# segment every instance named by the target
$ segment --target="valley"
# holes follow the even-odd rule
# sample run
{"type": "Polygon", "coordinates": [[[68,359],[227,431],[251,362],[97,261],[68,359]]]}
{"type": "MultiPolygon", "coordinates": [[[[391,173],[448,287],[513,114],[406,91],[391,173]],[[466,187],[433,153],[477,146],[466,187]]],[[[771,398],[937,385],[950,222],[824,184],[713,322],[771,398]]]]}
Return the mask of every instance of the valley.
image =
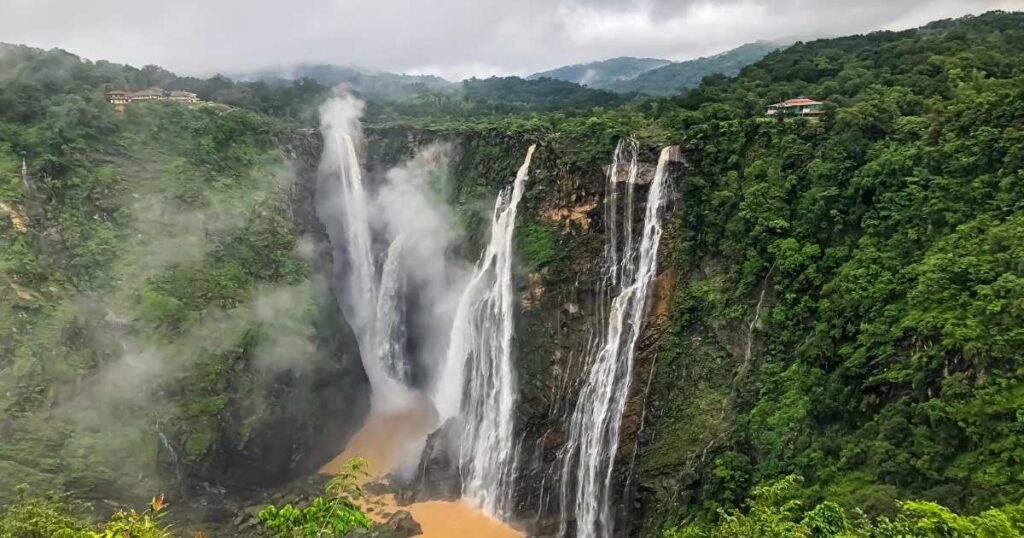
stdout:
{"type": "MultiPolygon", "coordinates": [[[[507,537],[1011,537],[1024,535],[1021,360],[1024,331],[1024,13],[994,11],[901,30],[811,40],[763,51],[740,67],[649,97],[585,87],[568,80],[498,77],[462,81],[456,91],[425,75],[384,77],[354,88],[299,77],[273,82],[189,77],[21,46],[0,48],[0,538],[144,538],[246,536],[507,537]],[[815,102],[813,113],[765,113],[771,105],[800,97],[815,102]],[[157,87],[168,97],[112,103],[109,94],[157,87]]],[[[646,68],[631,81],[679,64],[646,68]]]]}

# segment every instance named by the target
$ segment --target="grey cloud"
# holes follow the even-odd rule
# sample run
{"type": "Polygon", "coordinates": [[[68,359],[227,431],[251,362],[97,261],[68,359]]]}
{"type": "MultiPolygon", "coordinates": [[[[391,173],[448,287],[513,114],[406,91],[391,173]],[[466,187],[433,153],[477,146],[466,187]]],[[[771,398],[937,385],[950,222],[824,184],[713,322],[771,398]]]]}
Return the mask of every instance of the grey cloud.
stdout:
{"type": "Polygon", "coordinates": [[[560,65],[623,55],[651,56],[684,59],[715,53],[757,39],[807,38],[915,26],[934,19],[998,9],[1023,9],[1024,0],[698,0],[436,0],[292,0],[288,2],[260,0],[182,0],[141,4],[125,0],[0,0],[0,34],[3,40],[45,47],[59,46],[93,59],[106,59],[140,65],[155,63],[177,71],[197,74],[252,69],[306,62],[322,62],[407,72],[434,72],[451,77],[505,73],[523,74],[560,65]]]}

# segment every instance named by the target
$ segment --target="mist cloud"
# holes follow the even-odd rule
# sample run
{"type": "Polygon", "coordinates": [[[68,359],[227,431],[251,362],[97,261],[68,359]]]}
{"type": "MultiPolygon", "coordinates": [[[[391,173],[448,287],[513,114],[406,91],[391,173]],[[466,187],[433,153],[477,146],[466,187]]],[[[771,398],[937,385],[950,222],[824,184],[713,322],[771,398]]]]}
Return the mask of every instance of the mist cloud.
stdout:
{"type": "Polygon", "coordinates": [[[625,55],[684,59],[713,54],[749,41],[818,37],[915,26],[932,20],[995,9],[1024,9],[1023,0],[859,0],[613,0],[438,0],[427,3],[415,0],[296,0],[285,2],[235,0],[156,2],[143,7],[127,0],[0,0],[0,34],[3,40],[44,47],[62,47],[92,59],[107,59],[141,65],[154,63],[178,71],[195,74],[248,70],[310,61],[407,72],[430,72],[456,79],[470,75],[525,74],[562,65],[625,55]]]}
{"type": "Polygon", "coordinates": [[[402,271],[410,281],[410,289],[415,295],[415,307],[408,312],[410,332],[417,342],[418,354],[413,358],[425,372],[433,372],[447,346],[447,338],[452,319],[468,268],[465,262],[450,259],[447,255],[456,242],[454,217],[440,194],[440,183],[447,179],[446,168],[452,153],[451,144],[435,143],[419,149],[413,158],[388,171],[375,199],[374,227],[383,231],[389,242],[403,237],[402,271]]]}

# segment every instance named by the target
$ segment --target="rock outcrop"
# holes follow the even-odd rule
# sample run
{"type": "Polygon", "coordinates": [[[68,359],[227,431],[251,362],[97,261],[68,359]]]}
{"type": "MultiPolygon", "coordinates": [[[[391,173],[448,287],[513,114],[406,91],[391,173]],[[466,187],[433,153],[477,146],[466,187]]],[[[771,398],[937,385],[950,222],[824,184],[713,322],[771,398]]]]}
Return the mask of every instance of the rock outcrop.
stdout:
{"type": "Polygon", "coordinates": [[[441,500],[452,501],[460,498],[462,487],[462,483],[458,459],[458,424],[455,419],[450,419],[428,436],[416,474],[412,480],[401,485],[395,495],[397,504],[404,506],[416,502],[431,500],[441,500]]]}

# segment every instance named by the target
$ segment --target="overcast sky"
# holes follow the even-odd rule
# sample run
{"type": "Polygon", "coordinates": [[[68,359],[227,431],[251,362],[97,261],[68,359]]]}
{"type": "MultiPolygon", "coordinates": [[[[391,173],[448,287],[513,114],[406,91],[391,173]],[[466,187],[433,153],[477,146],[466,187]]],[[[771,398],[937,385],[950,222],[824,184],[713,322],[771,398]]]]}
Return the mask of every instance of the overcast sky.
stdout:
{"type": "Polygon", "coordinates": [[[176,0],[0,0],[0,41],[26,44],[45,48],[60,47],[90,59],[103,59],[136,65],[157,64],[180,73],[204,75],[314,62],[414,73],[434,73],[451,79],[498,74],[526,74],[563,65],[620,56],[647,56],[680,60],[713,54],[753,40],[829,36],[917,26],[928,21],[995,9],[1022,10],[1024,0],[176,0]]]}

